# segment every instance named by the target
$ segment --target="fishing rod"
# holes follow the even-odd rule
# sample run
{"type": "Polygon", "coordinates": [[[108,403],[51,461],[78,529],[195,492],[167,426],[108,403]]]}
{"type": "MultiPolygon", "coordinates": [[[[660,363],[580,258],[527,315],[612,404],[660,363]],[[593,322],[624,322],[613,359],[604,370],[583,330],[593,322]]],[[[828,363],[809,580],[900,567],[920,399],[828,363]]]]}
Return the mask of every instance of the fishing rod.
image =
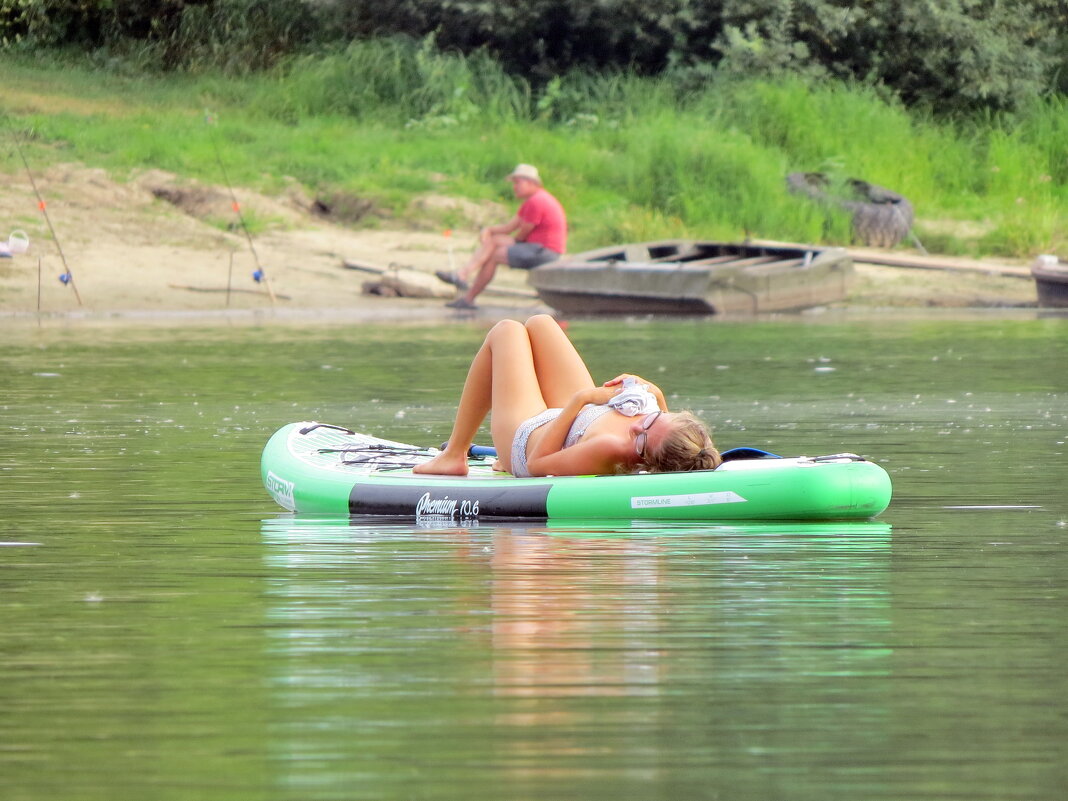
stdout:
{"type": "Polygon", "coordinates": [[[45,219],[66,272],[58,277],[63,285],[68,285],[73,289],[79,306],[83,305],[81,297],[74,281],[73,275],[66,259],[59,240],[47,210],[47,205],[40,192],[22,148],[17,133],[13,132],[12,136],[19,156],[24,166],[38,201],[38,207],[45,219]]]}
{"type": "MultiPolygon", "coordinates": [[[[224,164],[216,136],[212,134],[209,138],[211,139],[216,159],[231,197],[232,207],[238,218],[247,240],[256,268],[252,275],[257,284],[262,281],[266,287],[273,306],[276,302],[276,297],[268,277],[259,260],[251,235],[224,164]]],[[[215,119],[212,113],[205,111],[205,119],[210,131],[214,129],[215,119]]]]}

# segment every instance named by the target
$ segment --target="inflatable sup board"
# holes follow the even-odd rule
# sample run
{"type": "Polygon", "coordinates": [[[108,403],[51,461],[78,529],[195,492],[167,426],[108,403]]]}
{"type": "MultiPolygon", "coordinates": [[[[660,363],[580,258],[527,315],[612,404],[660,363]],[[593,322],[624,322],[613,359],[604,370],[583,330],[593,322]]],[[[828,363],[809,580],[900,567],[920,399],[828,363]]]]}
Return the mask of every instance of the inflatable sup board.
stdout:
{"type": "Polygon", "coordinates": [[[468,477],[417,475],[410,468],[429,459],[439,451],[357,433],[342,427],[314,422],[299,422],[284,426],[271,437],[262,453],[261,472],[266,489],[278,504],[290,511],[323,515],[384,515],[461,522],[490,518],[523,519],[662,519],[695,520],[850,520],[874,518],[888,506],[892,491],[889,475],[879,465],[849,453],[815,457],[780,458],[755,449],[734,449],[742,459],[725,452],[726,461],[714,471],[519,478],[492,469],[493,455],[471,457],[468,477]]]}

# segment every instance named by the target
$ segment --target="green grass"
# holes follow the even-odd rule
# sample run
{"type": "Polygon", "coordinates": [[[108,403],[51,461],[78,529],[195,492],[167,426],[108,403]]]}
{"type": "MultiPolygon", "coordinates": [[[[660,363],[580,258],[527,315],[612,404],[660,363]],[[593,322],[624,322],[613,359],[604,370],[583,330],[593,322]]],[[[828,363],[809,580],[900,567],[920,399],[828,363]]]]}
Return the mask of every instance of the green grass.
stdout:
{"type": "MultiPolygon", "coordinates": [[[[937,121],[886,101],[870,89],[840,84],[722,82],[685,95],[665,79],[578,74],[552,81],[539,96],[484,56],[442,55],[419,43],[380,40],[294,60],[281,69],[236,80],[207,76],[138,77],[91,69],[85,61],[60,64],[0,58],[0,131],[21,133],[32,165],[69,160],[106,168],[119,178],[137,168],[159,168],[203,181],[222,184],[216,145],[232,182],[262,190],[278,191],[293,177],[312,194],[346,193],[370,199],[403,223],[460,225],[454,214],[427,221],[413,211],[412,199],[426,192],[513,203],[503,177],[518,161],[535,162],[570,213],[573,251],[615,242],[674,236],[737,239],[744,237],[835,243],[849,242],[849,220],[786,192],[783,176],[796,169],[859,177],[903,193],[917,208],[916,232],[931,250],[960,254],[1029,257],[1039,252],[1068,252],[1068,102],[1057,96],[1012,116],[953,122],[937,121]],[[214,126],[204,122],[205,107],[217,117],[214,126]]],[[[0,169],[10,173],[22,168],[10,147],[0,147],[0,169]]]]}

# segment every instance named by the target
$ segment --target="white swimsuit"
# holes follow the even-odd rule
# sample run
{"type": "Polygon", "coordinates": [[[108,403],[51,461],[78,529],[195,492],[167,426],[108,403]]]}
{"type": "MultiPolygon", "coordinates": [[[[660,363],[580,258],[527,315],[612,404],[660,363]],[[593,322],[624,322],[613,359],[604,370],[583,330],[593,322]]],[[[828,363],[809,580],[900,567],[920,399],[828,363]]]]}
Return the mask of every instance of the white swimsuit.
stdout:
{"type": "MultiPolygon", "coordinates": [[[[630,416],[657,411],[659,407],[655,397],[643,384],[638,384],[632,377],[623,380],[623,388],[605,405],[587,404],[580,409],[565,438],[564,448],[571,447],[577,443],[595,421],[611,411],[616,411],[626,416],[630,416]]],[[[559,408],[549,408],[518,425],[513,441],[511,453],[512,474],[516,477],[531,477],[527,464],[527,446],[529,437],[534,430],[555,420],[563,410],[559,408]]]]}

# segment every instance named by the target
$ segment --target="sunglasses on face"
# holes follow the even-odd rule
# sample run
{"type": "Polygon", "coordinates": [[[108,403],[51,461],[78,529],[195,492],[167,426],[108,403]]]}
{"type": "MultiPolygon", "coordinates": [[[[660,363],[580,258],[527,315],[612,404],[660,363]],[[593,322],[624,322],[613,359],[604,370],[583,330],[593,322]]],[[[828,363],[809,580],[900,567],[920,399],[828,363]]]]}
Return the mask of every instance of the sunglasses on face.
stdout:
{"type": "Polygon", "coordinates": [[[648,438],[648,431],[662,413],[662,411],[657,411],[647,415],[643,420],[640,432],[636,435],[635,442],[635,448],[638,456],[644,459],[648,438]]]}

